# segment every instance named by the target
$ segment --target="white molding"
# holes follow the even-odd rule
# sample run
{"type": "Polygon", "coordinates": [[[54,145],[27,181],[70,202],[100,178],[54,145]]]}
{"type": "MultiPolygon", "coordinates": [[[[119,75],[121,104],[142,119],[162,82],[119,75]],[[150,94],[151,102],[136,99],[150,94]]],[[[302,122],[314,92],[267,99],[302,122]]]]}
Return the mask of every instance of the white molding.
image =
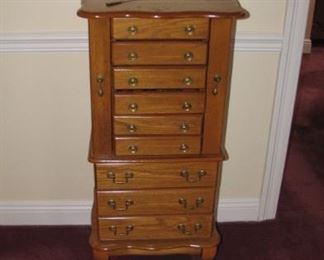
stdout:
{"type": "Polygon", "coordinates": [[[270,135],[267,156],[264,179],[260,203],[259,220],[271,219],[275,218],[278,204],[285,163],[286,159],[288,145],[296,95],[300,69],[303,47],[309,3],[309,0],[304,1],[287,1],[287,11],[286,18],[283,41],[283,47],[280,60],[278,80],[270,135]]]}
{"type": "MultiPolygon", "coordinates": [[[[0,202],[0,225],[89,225],[92,203],[91,201],[19,201],[15,202],[0,202]]],[[[219,222],[242,221],[253,221],[257,220],[259,203],[257,199],[245,198],[247,199],[225,199],[220,201],[218,209],[217,219],[219,222]]]]}
{"type": "Polygon", "coordinates": [[[235,51],[254,52],[280,52],[282,48],[282,35],[278,34],[271,34],[249,33],[238,33],[235,40],[235,51]]]}
{"type": "Polygon", "coordinates": [[[0,53],[17,53],[58,52],[82,52],[88,50],[88,43],[87,34],[82,32],[42,32],[38,33],[0,33],[0,53]]]}
{"type": "MultiPolygon", "coordinates": [[[[60,52],[81,52],[88,51],[88,45],[87,34],[83,32],[44,32],[40,33],[0,33],[0,53],[15,53],[60,52]]],[[[282,39],[281,35],[275,34],[261,34],[241,33],[236,36],[235,47],[235,51],[247,51],[280,52],[282,45],[282,39]]]]}

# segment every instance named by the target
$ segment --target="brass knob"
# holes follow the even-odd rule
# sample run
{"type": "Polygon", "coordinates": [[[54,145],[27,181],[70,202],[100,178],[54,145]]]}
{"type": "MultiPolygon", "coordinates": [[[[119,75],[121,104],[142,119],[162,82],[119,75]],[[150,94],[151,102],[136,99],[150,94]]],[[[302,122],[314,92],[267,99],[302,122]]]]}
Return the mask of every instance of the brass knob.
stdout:
{"type": "Polygon", "coordinates": [[[184,108],[182,109],[188,112],[192,109],[192,104],[189,102],[185,101],[183,104],[182,108],[184,108]]]}
{"type": "Polygon", "coordinates": [[[187,25],[185,28],[185,33],[189,36],[193,35],[195,31],[195,27],[192,25],[187,25]]]}
{"type": "Polygon", "coordinates": [[[136,154],[138,151],[138,147],[135,145],[131,145],[128,147],[128,151],[132,154],[136,154]]]}
{"type": "Polygon", "coordinates": [[[190,77],[186,77],[185,79],[184,77],[183,83],[187,86],[188,86],[192,85],[193,81],[194,80],[190,77]]]}
{"type": "Polygon", "coordinates": [[[135,103],[131,103],[130,105],[129,103],[128,110],[130,110],[132,112],[136,112],[138,109],[138,105],[135,103]]]}
{"type": "Polygon", "coordinates": [[[128,29],[129,34],[133,36],[137,34],[138,30],[138,27],[134,26],[129,26],[128,29]]]}
{"type": "Polygon", "coordinates": [[[179,149],[180,149],[181,152],[185,153],[189,151],[189,146],[185,144],[181,144],[179,149]]]}
{"type": "Polygon", "coordinates": [[[129,87],[136,87],[138,83],[138,79],[134,77],[130,77],[132,78],[129,78],[128,83],[129,87]]]}
{"type": "Polygon", "coordinates": [[[113,183],[118,184],[127,184],[129,180],[130,179],[134,178],[134,174],[131,172],[126,172],[124,175],[124,180],[120,181],[120,180],[118,181],[115,173],[111,172],[108,172],[107,174],[107,178],[112,180],[113,183]]]}
{"type": "Polygon", "coordinates": [[[214,77],[215,87],[212,92],[213,95],[218,95],[219,83],[221,82],[222,78],[220,75],[216,74],[214,77]]]}
{"type": "Polygon", "coordinates": [[[189,131],[190,127],[188,124],[184,123],[183,122],[180,126],[180,130],[184,133],[187,133],[189,131]]]}
{"type": "Polygon", "coordinates": [[[125,207],[123,208],[117,208],[117,204],[115,200],[111,199],[107,202],[108,206],[117,211],[127,211],[130,206],[134,205],[134,201],[130,199],[127,199],[125,202],[125,207]]]}
{"type": "Polygon", "coordinates": [[[208,174],[207,173],[205,170],[200,170],[198,173],[198,175],[199,179],[200,179],[208,174]]]}
{"type": "Polygon", "coordinates": [[[184,59],[187,61],[192,61],[194,57],[194,54],[191,52],[186,52],[184,55],[184,59]]]}
{"type": "Polygon", "coordinates": [[[183,198],[179,198],[178,200],[179,204],[183,206],[183,208],[187,208],[187,200],[183,198]]]}
{"type": "Polygon", "coordinates": [[[202,224],[200,223],[195,223],[194,228],[195,232],[196,232],[201,229],[202,229],[202,224]]]}
{"type": "Polygon", "coordinates": [[[196,208],[197,208],[201,207],[204,202],[204,198],[200,197],[199,196],[196,200],[196,208]]]}
{"type": "Polygon", "coordinates": [[[135,125],[131,124],[129,125],[127,125],[128,132],[131,133],[135,133],[137,131],[137,127],[135,125]]]}
{"type": "Polygon", "coordinates": [[[98,96],[102,97],[103,95],[104,97],[104,91],[103,89],[104,85],[103,87],[104,80],[105,80],[103,75],[99,74],[98,74],[96,78],[96,80],[98,84],[98,96]]]}
{"type": "Polygon", "coordinates": [[[128,60],[130,61],[134,61],[138,59],[138,54],[135,52],[130,52],[128,55],[128,60]]]}
{"type": "Polygon", "coordinates": [[[117,233],[118,229],[119,228],[115,225],[111,225],[110,227],[109,225],[109,231],[113,233],[116,236],[128,236],[130,232],[134,230],[134,226],[132,225],[127,225],[125,228],[125,233],[117,233]]]}

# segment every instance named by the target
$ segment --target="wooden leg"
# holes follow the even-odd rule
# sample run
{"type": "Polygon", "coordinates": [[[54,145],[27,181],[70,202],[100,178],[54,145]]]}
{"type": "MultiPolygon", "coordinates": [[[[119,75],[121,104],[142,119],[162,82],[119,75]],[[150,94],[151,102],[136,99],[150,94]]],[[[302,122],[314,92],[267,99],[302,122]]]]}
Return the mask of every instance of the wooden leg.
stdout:
{"type": "Polygon", "coordinates": [[[207,248],[203,248],[201,254],[201,260],[213,260],[217,252],[217,247],[209,247],[207,248]]]}
{"type": "Polygon", "coordinates": [[[94,248],[93,252],[94,260],[109,260],[109,258],[108,251],[96,250],[94,248]]]}

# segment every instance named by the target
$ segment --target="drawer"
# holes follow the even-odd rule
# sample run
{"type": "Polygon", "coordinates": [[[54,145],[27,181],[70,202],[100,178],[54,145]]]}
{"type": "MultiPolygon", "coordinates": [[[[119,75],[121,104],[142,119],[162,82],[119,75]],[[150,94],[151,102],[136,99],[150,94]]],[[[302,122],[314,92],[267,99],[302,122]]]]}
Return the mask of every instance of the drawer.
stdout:
{"type": "Polygon", "coordinates": [[[203,238],[207,238],[211,236],[214,226],[213,215],[174,215],[168,216],[164,215],[158,217],[150,216],[110,218],[98,218],[99,232],[99,236],[100,240],[140,240],[171,239],[182,239],[203,238]]]}
{"type": "Polygon", "coordinates": [[[112,44],[112,63],[115,65],[173,65],[189,64],[200,65],[206,64],[207,50],[207,44],[199,41],[183,42],[178,42],[163,41],[159,42],[116,42],[112,44]]]}
{"type": "Polygon", "coordinates": [[[116,163],[101,165],[96,165],[95,171],[96,175],[96,189],[100,190],[137,189],[140,187],[141,189],[150,188],[165,188],[188,187],[214,187],[217,179],[218,166],[218,162],[192,161],[186,162],[156,162],[134,163],[116,163]]]}
{"type": "Polygon", "coordinates": [[[155,138],[147,137],[115,137],[115,151],[116,155],[179,155],[196,154],[200,154],[201,138],[200,136],[195,136],[185,137],[187,136],[179,137],[170,137],[153,137],[155,138]]]}
{"type": "Polygon", "coordinates": [[[205,88],[206,80],[206,68],[145,68],[121,67],[119,68],[114,68],[113,72],[114,78],[114,88],[117,89],[178,89],[205,88]]]}
{"type": "Polygon", "coordinates": [[[140,114],[157,114],[180,113],[204,113],[205,93],[145,93],[137,94],[115,94],[115,115],[140,114]]]}
{"type": "Polygon", "coordinates": [[[97,192],[97,202],[98,216],[102,217],[107,216],[145,215],[160,214],[173,214],[196,213],[212,213],[214,206],[214,198],[215,190],[211,188],[194,188],[190,189],[164,189],[128,191],[101,191],[97,192]]]}
{"type": "Polygon", "coordinates": [[[209,32],[209,23],[208,18],[197,18],[167,19],[152,19],[130,18],[114,18],[112,21],[112,37],[117,40],[126,39],[207,39],[209,32]]]}
{"type": "Polygon", "coordinates": [[[202,115],[172,115],[168,116],[114,116],[114,131],[115,135],[181,135],[201,135],[202,119],[202,115]]]}

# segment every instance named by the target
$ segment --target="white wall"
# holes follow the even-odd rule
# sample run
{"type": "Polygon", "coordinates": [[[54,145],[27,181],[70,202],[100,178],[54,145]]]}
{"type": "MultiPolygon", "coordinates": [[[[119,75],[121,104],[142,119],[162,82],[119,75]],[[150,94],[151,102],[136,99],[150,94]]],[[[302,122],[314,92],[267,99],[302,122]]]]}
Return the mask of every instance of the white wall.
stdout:
{"type": "MultiPolygon", "coordinates": [[[[82,214],[88,214],[92,197],[93,176],[91,164],[86,163],[90,126],[88,63],[85,40],[87,25],[85,20],[77,17],[75,13],[79,5],[79,0],[52,1],[0,0],[0,183],[0,224],[13,222],[22,223],[19,217],[11,221],[12,214],[24,214],[32,208],[40,211],[54,204],[65,214],[65,223],[72,221],[67,212],[80,203],[84,205],[82,214]],[[1,221],[1,213],[5,216],[1,221]]],[[[242,0],[240,4],[250,11],[250,19],[238,22],[238,34],[235,54],[226,144],[231,159],[224,164],[219,215],[221,220],[256,220],[265,168],[266,157],[276,86],[286,5],[286,0],[242,0]]],[[[55,224],[55,220],[49,217],[44,223],[55,224]]],[[[37,218],[31,218],[30,223],[38,223],[37,218]]]]}

